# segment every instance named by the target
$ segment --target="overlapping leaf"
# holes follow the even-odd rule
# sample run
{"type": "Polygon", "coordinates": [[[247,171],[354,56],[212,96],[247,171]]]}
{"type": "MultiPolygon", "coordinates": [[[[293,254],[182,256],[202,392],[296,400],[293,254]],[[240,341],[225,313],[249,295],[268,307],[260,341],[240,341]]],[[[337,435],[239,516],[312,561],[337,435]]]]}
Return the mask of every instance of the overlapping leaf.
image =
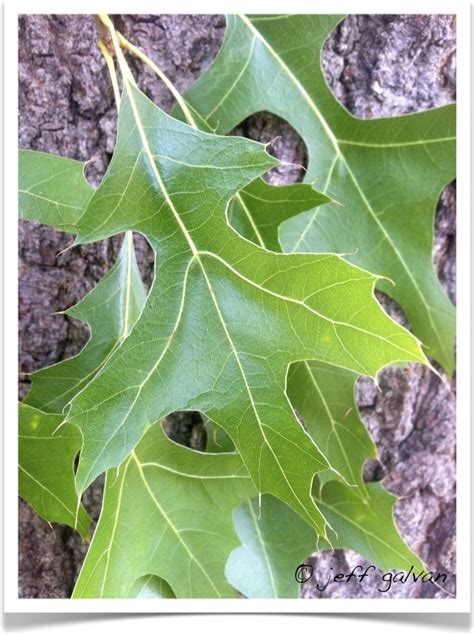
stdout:
{"type": "MultiPolygon", "coordinates": [[[[277,191],[255,178],[274,163],[255,143],[201,134],[169,119],[126,81],[116,153],[104,182],[93,198],[77,164],[72,168],[53,156],[49,172],[42,162],[23,179],[21,190],[23,217],[43,221],[79,234],[76,242],[91,241],[133,228],[145,234],[157,254],[157,277],[145,309],[138,320],[145,296],[126,241],[110,278],[116,275],[123,301],[103,293],[104,305],[100,306],[99,288],[106,290],[107,278],[77,308],[81,319],[96,315],[91,342],[78,357],[46,370],[43,385],[37,378],[30,396],[38,395],[38,405],[47,403],[49,374],[71,362],[72,378],[60,373],[56,378],[65,384],[51,408],[63,408],[81,388],[67,419],[81,428],[84,441],[78,479],[81,490],[101,471],[125,459],[120,468],[108,472],[104,511],[74,595],[78,597],[221,597],[235,594],[223,575],[225,560],[234,548],[226,569],[229,580],[250,597],[268,593],[281,596],[295,591],[271,582],[275,572],[290,569],[315,538],[313,530],[288,508],[272,498],[274,513],[308,538],[308,546],[298,545],[279,559],[276,548],[285,542],[268,516],[261,521],[241,510],[256,510],[247,499],[256,492],[238,455],[204,456],[174,445],[155,425],[128,456],[148,426],[169,411],[182,408],[201,409],[225,429],[242,456],[259,491],[269,491],[285,501],[325,539],[325,519],[332,525],[328,536],[335,546],[355,548],[383,568],[421,566],[397,534],[391,515],[393,499],[378,486],[363,487],[360,470],[365,454],[374,450],[355,412],[348,413],[339,397],[352,403],[354,372],[374,375],[381,366],[397,360],[425,361],[416,341],[382,314],[372,295],[374,276],[345,264],[336,256],[278,256],[253,247],[232,232],[225,221],[225,209],[236,230],[259,245],[278,251],[278,225],[286,218],[328,200],[307,186],[291,186],[277,191]],[[128,326],[123,330],[124,271],[136,271],[129,289],[140,289],[128,326]],[[283,392],[289,363],[306,360],[291,367],[287,391],[316,441],[314,445],[298,424],[283,392]],[[264,566],[263,587],[243,576],[248,558],[264,566]],[[358,487],[330,481],[314,489],[317,507],[312,503],[311,486],[318,472],[322,482],[338,474],[358,487]],[[246,499],[235,519],[244,544],[240,549],[230,522],[232,509],[246,499]],[[77,180],[79,191],[77,200],[65,193],[65,183],[77,180]],[[188,573],[184,580],[170,569],[169,552],[176,553],[175,566],[188,573]],[[345,450],[351,440],[355,449],[349,458],[345,450]],[[149,538],[149,523],[160,530],[149,538]],[[374,542],[371,556],[363,542],[374,542]],[[208,526],[218,526],[219,541],[208,526]],[[111,324],[101,324],[101,317],[109,315],[111,324]],[[123,560],[131,554],[133,566],[123,560]]],[[[312,223],[300,233],[303,241],[313,228],[312,223]]]]}
{"type": "Polygon", "coordinates": [[[262,247],[277,252],[281,251],[278,234],[281,223],[291,217],[330,201],[328,197],[318,192],[309,185],[305,184],[295,184],[277,187],[269,185],[261,179],[257,179],[243,189],[232,199],[228,212],[229,223],[242,235],[262,247]]]}
{"type": "MultiPolygon", "coordinates": [[[[20,408],[19,425],[19,494],[30,503],[40,516],[49,522],[59,522],[77,529],[85,539],[89,536],[89,517],[79,502],[75,484],[73,465],[81,447],[82,439],[80,432],[75,426],[63,424],[64,416],[60,414],[65,406],[92,378],[100,369],[114,349],[123,342],[142,308],[145,298],[145,292],[137,267],[130,233],[125,239],[116,262],[110,271],[96,287],[75,306],[64,312],[69,315],[87,322],[92,330],[92,337],[83,350],[76,356],[36,372],[32,377],[32,387],[20,408]]],[[[50,221],[56,226],[55,220],[51,216],[50,221]]]]}
{"type": "MultiPolygon", "coordinates": [[[[364,463],[377,455],[376,448],[359,416],[354,397],[356,374],[339,367],[314,361],[306,361],[291,365],[288,373],[287,392],[292,403],[303,420],[306,428],[331,465],[342,476],[342,482],[315,486],[318,505],[331,527],[329,534],[332,548],[347,548],[360,552],[382,570],[399,569],[423,571],[423,564],[404,542],[396,528],[393,517],[393,508],[396,498],[377,484],[364,484],[362,471],[364,463]]],[[[244,545],[231,554],[226,569],[227,578],[247,597],[289,597],[297,595],[298,586],[294,578],[295,569],[314,549],[314,538],[296,514],[279,501],[265,495],[261,501],[247,501],[235,513],[235,524],[244,545]]],[[[235,205],[229,218],[234,227],[238,227],[241,234],[256,243],[269,248],[266,242],[274,239],[275,234],[267,232],[269,220],[277,217],[280,223],[293,217],[300,209],[289,200],[282,204],[273,202],[277,197],[262,197],[267,201],[263,212],[257,213],[256,198],[247,205],[235,205]]],[[[220,432],[211,427],[211,440],[215,450],[226,443],[221,439],[216,443],[220,432]]],[[[318,541],[318,549],[324,548],[324,541],[318,541]]],[[[326,473],[326,477],[334,478],[334,473],[326,473]]]]}
{"type": "MultiPolygon", "coordinates": [[[[19,405],[19,447],[20,493],[46,521],[67,524],[77,529],[83,537],[88,537],[89,519],[83,507],[79,505],[75,484],[73,465],[81,446],[81,434],[74,426],[64,425],[61,413],[64,407],[95,374],[113,350],[123,341],[144,304],[145,292],[136,264],[131,233],[124,242],[116,262],[104,279],[82,300],[64,313],[88,323],[92,330],[91,340],[78,355],[32,374],[32,386],[23,404],[19,405]]],[[[84,178],[84,165],[78,161],[41,153],[22,150],[19,154],[19,171],[20,181],[19,204],[20,218],[47,223],[61,230],[73,231],[76,221],[83,212],[93,193],[93,189],[84,178]]]]}
{"type": "Polygon", "coordinates": [[[75,232],[75,223],[82,214],[93,193],[93,189],[88,183],[84,175],[84,164],[78,161],[41,152],[26,150],[19,150],[19,218],[36,221],[51,225],[62,231],[75,232]]]}
{"type": "Polygon", "coordinates": [[[338,103],[327,85],[320,64],[321,49],[326,39],[341,17],[327,15],[287,15],[281,16],[229,16],[226,38],[216,60],[185,96],[190,106],[207,124],[221,133],[227,132],[249,115],[262,110],[269,110],[287,120],[301,135],[307,144],[309,161],[306,178],[340,204],[326,205],[286,223],[280,230],[284,250],[298,252],[335,252],[344,254],[347,260],[389,278],[395,285],[379,279],[378,286],[401,304],[414,331],[423,341],[429,353],[451,373],[453,369],[454,310],[441,288],[432,264],[433,220],[435,205],[442,187],[455,177],[455,106],[448,106],[413,115],[365,121],[353,117],[338,103]]]}
{"type": "Polygon", "coordinates": [[[234,513],[234,523],[243,545],[230,554],[225,570],[227,578],[231,584],[248,598],[296,598],[299,592],[299,586],[295,579],[295,569],[316,547],[316,534],[303,520],[284,504],[270,496],[263,496],[259,507],[258,499],[245,501],[234,513]]]}
{"type": "MultiPolygon", "coordinates": [[[[226,567],[226,577],[236,588],[249,598],[298,597],[298,585],[295,579],[296,569],[316,550],[315,536],[307,524],[285,505],[269,496],[263,496],[261,502],[256,499],[243,503],[234,514],[235,525],[243,545],[230,554],[226,567]]],[[[320,487],[315,486],[315,499],[330,525],[328,536],[331,543],[318,539],[317,550],[332,549],[350,549],[356,551],[384,572],[392,570],[412,571],[417,575],[427,571],[423,563],[408,546],[400,535],[394,522],[393,509],[396,499],[378,483],[367,484],[362,492],[366,500],[361,503],[361,493],[341,482],[330,480],[320,487]]]]}
{"type": "MultiPolygon", "coordinates": [[[[224,578],[224,568],[228,555],[238,542],[230,521],[233,509],[247,495],[254,495],[255,491],[248,474],[237,456],[194,460],[190,452],[182,452],[164,438],[162,432],[152,431],[156,442],[149,451],[153,460],[163,459],[163,465],[156,465],[149,480],[160,496],[163,488],[168,492],[166,499],[168,513],[176,513],[177,492],[182,507],[192,509],[197,505],[201,517],[207,520],[189,541],[182,541],[179,535],[185,535],[184,516],[179,516],[180,525],[156,563],[159,571],[166,552],[175,540],[178,553],[173,565],[177,571],[186,571],[208,554],[204,576],[211,575],[206,582],[213,585],[210,595],[236,595],[224,578]],[[215,518],[222,510],[215,502],[223,498],[228,509],[228,518],[223,521],[215,518]],[[194,548],[193,555],[187,552],[189,542],[194,548]]],[[[33,374],[32,388],[26,397],[28,402],[58,412],[92,379],[110,355],[127,337],[143,306],[145,293],[135,260],[131,232],[128,232],[116,262],[110,271],[87,296],[67,313],[88,323],[91,328],[91,340],[78,355],[33,374]]],[[[69,424],[61,426],[64,416],[47,414],[20,403],[20,493],[45,519],[75,526],[78,503],[72,464],[81,446],[81,436],[77,428],[69,424]]],[[[107,554],[107,569],[126,571],[131,585],[122,585],[119,591],[110,588],[93,545],[85,566],[87,571],[92,561],[92,573],[84,586],[82,576],[78,587],[84,594],[96,584],[104,595],[118,593],[118,597],[154,598],[175,598],[168,582],[154,575],[140,575],[149,570],[150,559],[137,557],[135,572],[130,570],[119,549],[107,554]]],[[[44,182],[45,170],[37,177],[42,179],[41,201],[48,197],[48,222],[60,229],[67,219],[69,228],[74,226],[77,216],[66,219],[58,200],[57,175],[63,175],[63,189],[72,175],[82,174],[84,165],[54,156],[48,164],[48,181],[44,182]]],[[[161,511],[159,507],[151,510],[144,504],[143,514],[135,508],[129,510],[134,516],[134,529],[144,550],[154,552],[164,536],[157,530],[169,521],[169,516],[160,516],[156,524],[150,521],[151,511],[161,511]]],[[[94,545],[110,538],[108,531],[120,512],[112,503],[104,509],[95,534],[94,545]]],[[[29,173],[31,189],[38,190],[34,183],[35,167],[40,156],[34,152],[21,152],[20,173],[29,173]]],[[[34,220],[44,220],[44,202],[25,210],[28,200],[20,195],[21,216],[34,220]]],[[[84,537],[88,536],[88,517],[81,505],[77,528],[84,537]]],[[[107,500],[114,496],[115,476],[114,470],[108,475],[105,495],[107,500]]],[[[189,581],[188,593],[194,596],[207,590],[197,581],[189,581]]],[[[133,493],[143,499],[148,496],[145,489],[133,493]]],[[[85,205],[90,196],[83,198],[85,205]]]]}
{"type": "Polygon", "coordinates": [[[90,520],[84,508],[80,505],[75,487],[73,466],[81,445],[81,434],[74,426],[65,426],[54,434],[64,417],[53,414],[47,414],[21,403],[19,409],[19,493],[41,517],[49,522],[55,522],[65,524],[77,529],[83,538],[88,539],[90,520]]]}
{"type": "Polygon", "coordinates": [[[395,569],[410,571],[411,567],[416,574],[426,571],[422,562],[406,544],[397,530],[393,520],[393,508],[397,498],[388,492],[378,483],[367,483],[368,503],[364,506],[356,492],[339,482],[332,480],[325,483],[315,497],[331,528],[328,533],[331,548],[341,548],[354,550],[369,560],[382,571],[388,571],[395,569]]]}
{"type": "MultiPolygon", "coordinates": [[[[143,307],[146,295],[136,262],[132,233],[127,233],[116,262],[99,284],[76,305],[62,312],[67,315],[88,323],[92,334],[91,339],[78,355],[32,374],[32,386],[24,402],[46,412],[61,413],[66,405],[92,378],[115,348],[119,346],[128,335],[143,307]]],[[[75,232],[77,219],[82,215],[94,191],[85,179],[83,163],[70,159],[33,151],[19,150],[19,214],[22,219],[46,223],[64,231],[75,232]]]]}
{"type": "Polygon", "coordinates": [[[364,464],[368,459],[377,457],[376,448],[359,416],[354,397],[354,386],[357,374],[326,364],[310,361],[291,366],[288,378],[288,395],[292,403],[302,417],[310,434],[331,465],[349,485],[358,485],[358,491],[362,493],[364,489],[362,470],[364,464]]]}
{"type": "MultiPolygon", "coordinates": [[[[160,424],[149,429],[134,451],[119,468],[108,472],[102,513],[73,594],[74,598],[130,597],[139,595],[140,579],[151,574],[165,581],[167,587],[161,589],[161,596],[170,597],[170,592],[181,598],[235,597],[236,593],[224,576],[225,563],[229,555],[239,544],[232,520],[232,511],[243,501],[255,494],[256,490],[238,454],[205,454],[177,445],[166,437],[160,424]]],[[[158,590],[155,583],[147,592],[156,594],[158,590]]]]}
{"type": "MultiPolygon", "coordinates": [[[[68,315],[87,322],[92,330],[92,338],[78,355],[32,374],[32,386],[20,408],[20,494],[49,522],[60,522],[75,527],[78,501],[72,465],[81,447],[81,434],[74,426],[61,426],[64,416],[59,416],[64,407],[95,374],[107,357],[125,336],[144,302],[145,293],[137,268],[130,235],[124,242],[116,263],[100,283],[74,307],[63,312],[68,315]]],[[[61,230],[74,231],[76,221],[83,212],[93,193],[93,189],[84,178],[84,164],[70,159],[21,149],[19,155],[19,218],[47,223],[61,230]]],[[[77,528],[84,537],[88,535],[88,520],[82,505],[77,528]]]]}
{"type": "Polygon", "coordinates": [[[264,251],[237,236],[226,222],[225,207],[234,194],[275,163],[260,145],[243,139],[219,137],[197,131],[165,115],[127,81],[120,111],[117,147],[107,175],[78,222],[78,242],[94,241],[125,230],[142,231],[157,254],[155,281],[144,309],[129,337],[108,361],[97,377],[74,399],[67,419],[81,428],[84,441],[77,477],[78,488],[82,490],[102,471],[120,463],[134,447],[150,423],[177,409],[200,409],[228,432],[260,491],[271,493],[288,503],[324,536],[325,522],[309,495],[314,474],[327,467],[327,462],[297,422],[283,390],[288,364],[299,359],[317,359],[373,375],[384,365],[399,359],[419,361],[425,360],[416,340],[384,314],[372,296],[374,277],[333,255],[280,255],[264,251]]]}
{"type": "Polygon", "coordinates": [[[115,349],[125,340],[143,308],[146,295],[137,265],[132,240],[132,233],[127,233],[115,264],[97,286],[76,305],[64,311],[65,314],[88,323],[91,329],[92,336],[82,351],[77,355],[34,373],[32,377],[32,387],[24,402],[48,412],[60,412],[88,382],[92,379],[115,349]]]}
{"type": "MultiPolygon", "coordinates": [[[[367,459],[376,457],[376,448],[358,414],[354,396],[356,374],[343,368],[311,360],[291,365],[287,380],[287,393],[292,404],[303,418],[306,429],[333,469],[349,484],[358,486],[357,492],[365,498],[362,468],[367,459]]],[[[232,206],[229,221],[244,237],[266,248],[280,251],[277,235],[279,225],[311,205],[311,193],[300,189],[306,186],[301,185],[273,188],[265,184],[266,189],[260,185],[258,195],[254,197],[241,194],[232,206]],[[285,192],[292,192],[294,196],[287,196],[285,192]],[[265,201],[261,209],[258,201],[265,201]],[[274,190],[281,191],[280,197],[274,190]]]]}

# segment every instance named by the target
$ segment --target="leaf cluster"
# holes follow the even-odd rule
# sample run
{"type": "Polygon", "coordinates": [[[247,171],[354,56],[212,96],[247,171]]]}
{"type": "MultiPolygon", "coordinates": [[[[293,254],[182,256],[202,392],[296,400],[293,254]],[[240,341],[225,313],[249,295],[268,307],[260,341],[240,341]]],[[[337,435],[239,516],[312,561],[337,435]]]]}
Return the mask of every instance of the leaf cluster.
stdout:
{"type": "MultiPolygon", "coordinates": [[[[226,39],[216,60],[168,116],[137,89],[123,53],[124,47],[143,58],[162,76],[161,71],[101,17],[110,34],[123,79],[115,151],[105,177],[96,191],[87,183],[81,162],[27,150],[20,151],[20,218],[43,222],[75,235],[75,246],[123,234],[123,245],[113,268],[80,303],[64,312],[89,324],[91,338],[79,355],[34,373],[30,392],[20,408],[20,493],[44,519],[73,526],[87,539],[90,521],[80,502],[82,493],[100,473],[107,473],[102,513],[74,591],[74,597],[237,597],[297,597],[294,568],[316,549],[351,548],[382,569],[424,570],[424,565],[399,536],[392,515],[395,498],[380,485],[363,482],[363,464],[378,453],[358,414],[354,398],[354,381],[362,374],[376,378],[378,371],[391,363],[428,363],[425,353],[453,372],[454,309],[442,291],[431,261],[434,209],[440,189],[454,177],[454,105],[404,117],[362,122],[343,109],[327,87],[320,64],[321,47],[341,16],[229,16],[226,39]],[[226,134],[247,115],[267,109],[291,122],[308,146],[309,164],[304,183],[273,188],[260,177],[279,162],[261,144],[226,134]],[[165,435],[161,423],[166,414],[179,410],[200,411],[207,421],[208,445],[206,453],[179,446],[165,435]],[[134,258],[133,231],[145,236],[155,253],[155,278],[149,294],[145,290],[134,258]],[[389,293],[404,309],[414,332],[409,332],[386,315],[374,297],[374,287],[389,293]]],[[[114,62],[105,49],[106,61],[114,74],[114,62]]]]}

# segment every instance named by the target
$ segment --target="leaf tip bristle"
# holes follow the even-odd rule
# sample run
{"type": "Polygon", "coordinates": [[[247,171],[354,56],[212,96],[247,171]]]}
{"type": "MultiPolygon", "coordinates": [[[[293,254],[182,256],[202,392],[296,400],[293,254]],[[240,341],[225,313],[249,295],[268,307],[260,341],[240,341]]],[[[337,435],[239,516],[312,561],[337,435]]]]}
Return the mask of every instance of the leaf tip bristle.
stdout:
{"type": "Polygon", "coordinates": [[[55,258],[56,260],[77,245],[76,241],[74,241],[71,245],[67,246],[67,247],[56,254],[55,258]]]}
{"type": "Polygon", "coordinates": [[[268,151],[268,148],[274,143],[278,140],[282,138],[281,135],[278,135],[274,137],[269,141],[263,144],[266,151],[268,151]]]}

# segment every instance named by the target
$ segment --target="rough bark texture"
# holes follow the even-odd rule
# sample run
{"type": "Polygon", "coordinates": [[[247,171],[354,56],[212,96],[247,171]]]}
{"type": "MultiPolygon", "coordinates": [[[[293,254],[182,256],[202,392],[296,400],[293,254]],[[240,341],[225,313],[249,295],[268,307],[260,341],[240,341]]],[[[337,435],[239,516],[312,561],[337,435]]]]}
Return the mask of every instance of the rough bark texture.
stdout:
{"type": "MultiPolygon", "coordinates": [[[[357,393],[362,416],[379,447],[380,461],[366,466],[367,480],[384,480],[385,487],[402,497],[394,510],[400,531],[433,570],[448,573],[447,590],[454,591],[455,555],[454,467],[455,433],[455,390],[453,382],[443,383],[426,369],[414,365],[406,370],[391,369],[381,373],[379,393],[368,380],[360,380],[357,393]]],[[[92,183],[97,184],[109,161],[114,145],[116,114],[108,73],[96,45],[94,19],[86,16],[23,16],[20,20],[19,146],[91,161],[87,172],[92,183]]],[[[323,58],[328,81],[341,102],[358,117],[375,117],[411,112],[447,103],[455,99],[455,25],[453,16],[359,16],[347,18],[328,41],[323,58]]],[[[71,243],[71,237],[38,224],[22,222],[20,226],[20,394],[28,391],[28,373],[76,353],[87,340],[87,329],[72,319],[52,313],[75,303],[106,273],[117,253],[118,240],[78,247],[58,257],[58,253],[71,243]]],[[[222,16],[117,16],[116,23],[128,38],[154,58],[180,90],[185,90],[213,59],[222,41],[226,23],[222,16]]],[[[24,502],[20,502],[20,569],[19,592],[21,597],[69,597],[87,546],[69,529],[42,522],[24,502]]],[[[319,553],[311,560],[317,575],[301,589],[303,597],[379,597],[380,578],[374,575],[360,583],[332,583],[321,593],[315,583],[324,586],[330,573],[347,572],[364,560],[352,552],[319,553]]],[[[452,184],[442,194],[437,215],[434,261],[445,288],[454,301],[455,277],[455,189],[452,184]]],[[[235,132],[264,141],[274,140],[272,151],[289,163],[305,165],[305,145],[285,122],[262,112],[243,123],[235,132]]],[[[203,443],[202,427],[196,419],[179,415],[165,424],[175,439],[197,448],[203,443]]],[[[151,72],[133,59],[131,63],[142,89],[158,104],[168,110],[173,103],[168,92],[151,72]]],[[[428,584],[396,584],[384,597],[448,597],[442,591],[428,584]]],[[[152,279],[152,256],[146,241],[137,239],[138,257],[146,282],[152,279]]],[[[301,179],[302,171],[296,167],[274,170],[269,178],[274,184],[301,179]]],[[[97,482],[87,494],[86,504],[96,519],[100,509],[101,483],[97,482]]],[[[398,319],[405,320],[399,308],[384,298],[385,307],[398,319]]]]}

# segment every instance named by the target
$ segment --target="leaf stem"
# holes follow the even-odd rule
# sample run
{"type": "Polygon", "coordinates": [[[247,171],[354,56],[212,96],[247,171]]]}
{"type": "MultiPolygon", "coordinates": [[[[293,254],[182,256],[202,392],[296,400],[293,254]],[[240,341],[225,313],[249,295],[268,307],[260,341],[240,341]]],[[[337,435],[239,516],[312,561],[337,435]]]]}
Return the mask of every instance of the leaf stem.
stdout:
{"type": "MultiPolygon", "coordinates": [[[[131,269],[132,255],[134,254],[133,231],[127,231],[124,235],[124,240],[127,246],[127,277],[126,294],[123,332],[118,341],[123,341],[128,335],[130,330],[129,319],[130,298],[131,284],[131,269]]],[[[117,111],[120,109],[121,97],[116,68],[114,60],[108,48],[102,39],[99,39],[99,47],[106,62],[113,89],[117,111]]],[[[107,27],[112,36],[112,40],[115,48],[115,42],[111,31],[111,27],[103,20],[101,15],[100,19],[107,27]]],[[[123,73],[122,64],[121,66],[122,75],[123,73]]],[[[125,59],[122,60],[126,64],[125,59]]],[[[117,56],[120,63],[120,58],[117,56]]]]}
{"type": "MultiPolygon", "coordinates": [[[[135,85],[136,84],[121,49],[123,48],[131,52],[139,59],[151,68],[155,73],[163,82],[176,100],[182,110],[189,125],[195,129],[199,129],[185,101],[175,86],[162,70],[144,53],[125,38],[120,32],[116,31],[114,26],[107,14],[99,14],[98,19],[107,29],[111,37],[112,42],[123,77],[135,85]]],[[[118,106],[120,102],[120,92],[117,79],[115,64],[113,58],[104,42],[100,38],[99,46],[107,64],[113,86],[115,98],[118,106]]]]}
{"type": "Polygon", "coordinates": [[[131,43],[119,32],[117,32],[118,39],[122,47],[128,50],[152,69],[163,82],[176,100],[183,112],[190,126],[197,129],[198,127],[184,99],[171,81],[161,69],[144,53],[131,43]]]}
{"type": "Polygon", "coordinates": [[[110,34],[117,59],[124,81],[129,81],[133,86],[137,86],[135,80],[126,61],[120,46],[115,28],[111,20],[107,14],[99,14],[99,18],[110,34]]]}
{"type": "Polygon", "coordinates": [[[106,62],[113,89],[117,110],[120,106],[120,92],[115,64],[113,58],[104,42],[100,38],[99,43],[99,47],[106,62]]]}

